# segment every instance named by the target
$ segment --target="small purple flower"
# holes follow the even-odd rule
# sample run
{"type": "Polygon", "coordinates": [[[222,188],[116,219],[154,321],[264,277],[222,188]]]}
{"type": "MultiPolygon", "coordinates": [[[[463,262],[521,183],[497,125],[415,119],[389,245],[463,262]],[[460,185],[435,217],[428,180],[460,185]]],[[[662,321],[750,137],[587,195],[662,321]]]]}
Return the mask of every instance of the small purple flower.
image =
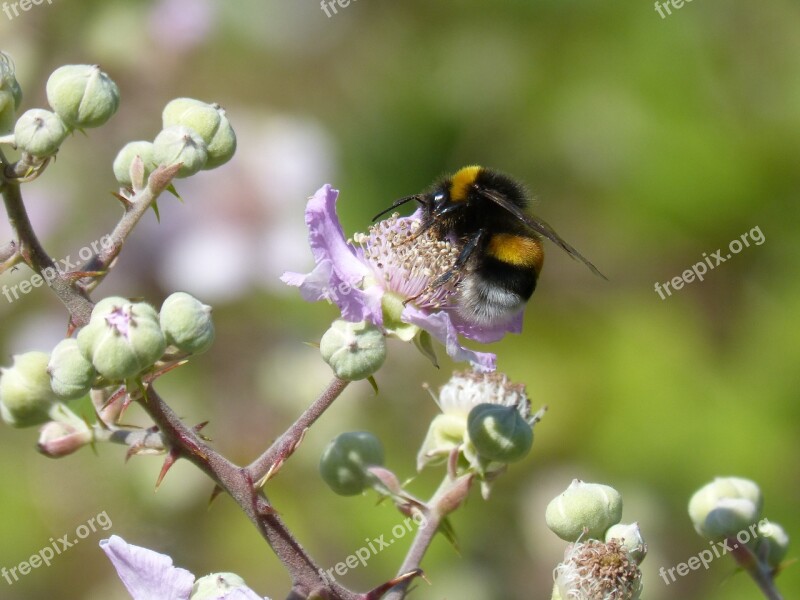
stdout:
{"type": "Polygon", "coordinates": [[[366,320],[407,342],[424,330],[440,340],[453,360],[470,361],[484,370],[494,370],[496,359],[495,354],[473,351],[461,345],[459,336],[483,343],[498,341],[507,333],[521,331],[522,314],[505,324],[488,327],[481,327],[464,321],[455,309],[460,278],[457,274],[447,284],[433,288],[431,284],[441,275],[451,270],[458,256],[458,247],[445,240],[437,240],[429,231],[416,236],[420,223],[419,214],[401,218],[395,215],[371,227],[368,234],[356,234],[352,240],[346,239],[335,210],[339,192],[326,183],[308,202],[305,218],[316,266],[309,274],[286,272],[281,279],[287,284],[299,288],[303,298],[308,301],[325,300],[336,303],[345,320],[357,322],[366,320]]]}
{"type": "MultiPolygon", "coordinates": [[[[117,535],[100,542],[100,546],[112,562],[120,578],[134,600],[189,600],[199,595],[194,574],[184,569],[175,567],[170,557],[148,549],[129,544],[117,535]]],[[[218,600],[264,600],[244,584],[213,596],[218,600]]],[[[221,590],[229,587],[221,584],[221,590]]],[[[204,598],[211,598],[205,593],[204,598]]]]}

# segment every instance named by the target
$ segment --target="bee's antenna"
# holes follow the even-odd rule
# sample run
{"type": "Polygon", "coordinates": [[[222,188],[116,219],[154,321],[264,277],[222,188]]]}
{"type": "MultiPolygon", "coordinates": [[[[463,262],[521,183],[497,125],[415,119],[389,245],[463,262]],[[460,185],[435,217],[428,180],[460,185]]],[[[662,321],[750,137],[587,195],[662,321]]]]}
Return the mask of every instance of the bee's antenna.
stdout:
{"type": "Polygon", "coordinates": [[[396,208],[410,201],[415,200],[422,202],[420,193],[415,195],[409,196],[401,198],[392,203],[392,205],[387,208],[376,215],[372,218],[373,222],[382,216],[390,212],[396,208]]]}

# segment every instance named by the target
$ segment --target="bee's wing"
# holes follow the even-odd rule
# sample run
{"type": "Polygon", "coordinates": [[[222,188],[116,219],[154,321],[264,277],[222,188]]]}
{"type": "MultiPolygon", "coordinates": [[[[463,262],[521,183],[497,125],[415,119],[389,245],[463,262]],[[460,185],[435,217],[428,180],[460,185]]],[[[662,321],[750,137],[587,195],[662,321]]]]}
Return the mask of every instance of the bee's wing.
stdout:
{"type": "Polygon", "coordinates": [[[482,193],[486,198],[495,203],[513,215],[533,230],[553,242],[574,258],[582,262],[594,273],[604,279],[607,279],[594,265],[574,248],[560,237],[546,222],[527,214],[516,205],[509,201],[504,197],[490,190],[483,189],[482,193]]]}

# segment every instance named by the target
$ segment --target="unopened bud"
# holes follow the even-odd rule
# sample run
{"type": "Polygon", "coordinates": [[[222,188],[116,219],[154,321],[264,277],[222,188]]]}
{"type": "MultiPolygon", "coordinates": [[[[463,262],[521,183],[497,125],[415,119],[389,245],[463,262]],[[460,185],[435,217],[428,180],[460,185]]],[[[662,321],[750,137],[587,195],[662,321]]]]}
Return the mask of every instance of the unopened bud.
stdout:
{"type": "Polygon", "coordinates": [[[790,539],[787,533],[782,526],[776,523],[768,521],[765,519],[758,525],[758,537],[755,544],[755,552],[756,556],[765,561],[770,567],[774,569],[778,568],[785,557],[788,551],[790,539]]]}
{"type": "Polygon", "coordinates": [[[223,108],[219,108],[220,119],[220,123],[218,128],[208,145],[208,159],[204,169],[208,170],[216,168],[228,162],[233,156],[237,147],[237,140],[235,132],[230,123],[223,108]]]}
{"type": "Polygon", "coordinates": [[[102,376],[110,380],[119,381],[135,375],[154,364],[162,355],[167,344],[160,327],[157,313],[153,307],[143,302],[133,303],[123,298],[111,297],[99,302],[94,308],[89,324],[82,329],[77,337],[78,345],[82,353],[102,376]]]}
{"type": "Polygon", "coordinates": [[[113,163],[113,170],[115,177],[120,184],[124,186],[132,186],[131,167],[137,156],[142,160],[144,167],[144,180],[146,181],[150,174],[155,168],[153,143],[146,141],[133,141],[125,145],[118,153],[113,163]]]}
{"type": "Polygon", "coordinates": [[[101,126],[111,118],[118,108],[120,99],[118,86],[96,65],[65,65],[55,70],[48,79],[46,86],[46,93],[49,104],[65,123],[74,128],[88,128],[101,126]]]}
{"type": "Polygon", "coordinates": [[[58,343],[51,353],[47,371],[50,376],[52,389],[61,399],[72,399],[79,398],[88,393],[97,375],[92,363],[85,358],[79,349],[77,340],[73,338],[67,338],[58,343]]]}
{"type": "Polygon", "coordinates": [[[367,470],[368,466],[382,466],[384,459],[383,449],[379,439],[369,432],[349,432],[341,434],[331,441],[324,451],[319,466],[321,475],[326,484],[337,494],[345,496],[357,495],[368,487],[370,475],[367,470]]]}
{"type": "Polygon", "coordinates": [[[211,314],[211,307],[202,303],[188,293],[182,292],[177,292],[170,295],[162,305],[159,317],[162,330],[166,338],[167,343],[175,346],[182,351],[192,354],[199,354],[206,351],[213,343],[215,332],[211,314]]]}
{"type": "Polygon", "coordinates": [[[16,112],[21,102],[22,93],[15,76],[15,71],[13,62],[8,54],[0,51],[0,135],[8,133],[13,129],[16,118],[16,112]]]}
{"type": "Polygon", "coordinates": [[[382,365],[386,359],[387,351],[385,338],[382,332],[375,326],[366,322],[354,323],[342,320],[335,320],[331,327],[323,336],[320,342],[320,351],[323,359],[333,370],[336,376],[344,380],[353,381],[367,378],[376,372],[382,365]]]}
{"type": "Polygon", "coordinates": [[[89,427],[83,422],[79,420],[74,423],[67,423],[56,421],[48,422],[42,427],[36,449],[42,454],[51,458],[58,458],[75,452],[93,441],[93,434],[89,427]]]}
{"type": "Polygon", "coordinates": [[[181,163],[183,164],[175,177],[181,178],[188,177],[198,172],[205,166],[208,156],[206,143],[196,132],[184,126],[171,126],[161,131],[154,140],[154,160],[156,164],[166,166],[181,163]]]}
{"type": "Polygon", "coordinates": [[[206,144],[210,143],[220,124],[220,114],[214,105],[191,98],[177,98],[170,101],[165,107],[162,114],[162,125],[164,129],[174,126],[183,126],[193,130],[203,139],[206,144]]]}
{"type": "Polygon", "coordinates": [[[575,479],[565,491],[548,504],[545,515],[547,526],[563,540],[573,542],[579,539],[604,539],[604,534],[608,528],[620,522],[622,514],[622,496],[613,488],[602,484],[588,483],[575,479]]]}
{"type": "Polygon", "coordinates": [[[468,431],[470,440],[480,456],[491,461],[506,463],[515,462],[525,457],[530,451],[533,441],[533,431],[531,426],[521,415],[516,407],[487,403],[483,403],[473,408],[470,412],[468,418],[468,431]]]}
{"type": "Polygon", "coordinates": [[[49,357],[47,353],[34,351],[14,356],[12,367],[0,369],[0,413],[4,421],[11,426],[20,428],[40,425],[50,420],[49,414],[58,401],[50,385],[50,378],[47,372],[49,357]]]}
{"type": "Polygon", "coordinates": [[[628,524],[619,523],[611,526],[605,533],[605,541],[609,542],[613,539],[618,540],[628,551],[631,557],[640,565],[643,560],[647,551],[647,547],[642,536],[638,523],[628,524]]]}
{"type": "Polygon", "coordinates": [[[703,537],[710,540],[717,540],[728,535],[735,535],[741,528],[729,531],[730,527],[746,526],[759,519],[763,505],[763,497],[757,484],[751,480],[735,477],[718,478],[696,491],[689,501],[688,512],[696,531],[703,537]],[[734,499],[738,502],[728,502],[734,499]],[[744,524],[743,520],[750,520],[744,524]]]}
{"type": "Polygon", "coordinates": [[[43,109],[30,109],[21,115],[17,121],[14,130],[15,143],[20,150],[38,158],[45,158],[55,154],[69,133],[69,129],[57,114],[43,109]]]}

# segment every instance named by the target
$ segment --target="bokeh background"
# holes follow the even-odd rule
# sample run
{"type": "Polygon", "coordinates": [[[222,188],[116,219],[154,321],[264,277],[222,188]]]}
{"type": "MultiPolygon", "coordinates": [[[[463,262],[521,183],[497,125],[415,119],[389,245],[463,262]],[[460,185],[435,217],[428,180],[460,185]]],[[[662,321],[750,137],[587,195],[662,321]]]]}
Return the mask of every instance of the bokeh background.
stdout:
{"type": "MultiPolygon", "coordinates": [[[[374,213],[398,197],[419,191],[441,174],[473,162],[494,167],[526,180],[536,197],[535,210],[606,273],[606,283],[551,246],[538,291],[527,309],[524,333],[494,345],[501,369],[527,386],[534,405],[549,405],[530,456],[499,481],[488,504],[476,494],[453,517],[461,553],[439,538],[423,563],[432,585],[421,583],[414,597],[427,599],[514,600],[549,598],[553,570],[566,546],[543,525],[544,506],[575,477],[613,485],[624,494],[626,521],[638,521],[649,544],[645,599],[751,600],[761,596],[726,557],[667,586],[657,574],[708,547],[693,531],[685,510],[691,492],[717,475],[740,475],[759,482],[766,498],[765,515],[800,538],[800,402],[800,262],[797,244],[800,216],[800,6],[793,0],[705,0],[689,3],[662,19],[650,1],[511,0],[504,2],[356,1],[328,17],[316,0],[215,2],[211,0],[52,0],[10,19],[0,12],[0,46],[14,56],[27,108],[45,106],[44,84],[51,70],[65,63],[98,63],[122,88],[121,110],[105,127],[72,136],[43,177],[23,188],[33,221],[52,257],[65,258],[109,232],[119,215],[110,161],[124,142],[156,136],[162,107],[173,97],[190,96],[223,104],[239,136],[239,153],[226,167],[176,183],[185,203],[163,197],[160,225],[151,213],[135,231],[116,268],[96,294],[144,296],[154,304],[181,288],[214,305],[219,338],[211,351],[161,380],[160,391],[189,423],[211,419],[208,431],[219,448],[236,462],[248,462],[281,433],[326,384],[330,374],[312,347],[336,314],[333,306],[305,303],[277,280],[282,272],[311,266],[303,220],[304,200],[326,181],[341,189],[340,211],[347,232],[364,231],[374,213]],[[664,300],[653,289],[757,226],[766,238],[664,300]]],[[[169,554],[191,572],[236,571],[262,595],[284,598],[290,585],[276,558],[231,501],[221,497],[209,508],[210,483],[188,464],[178,464],[157,493],[152,490],[162,461],[141,456],[125,464],[123,447],[98,447],[54,462],[35,453],[36,431],[0,429],[0,565],[9,569],[104,510],[113,523],[11,586],[0,579],[0,599],[122,599],[128,597],[96,543],[110,533],[169,554]]],[[[382,437],[389,466],[402,478],[414,476],[415,453],[437,408],[421,385],[440,386],[454,369],[445,359],[439,371],[413,349],[395,342],[374,396],[368,383],[354,384],[313,429],[268,493],[305,546],[327,569],[402,520],[372,495],[344,499],[327,490],[315,471],[321,448],[340,431],[367,429],[382,437]]],[[[41,287],[12,303],[0,296],[0,363],[9,364],[13,353],[51,347],[65,332],[65,311],[41,287]]],[[[343,582],[364,591],[395,574],[411,536],[348,573],[343,582]]],[[[800,594],[800,568],[793,564],[777,580],[787,599],[800,594]]],[[[433,492],[439,471],[417,476],[409,488],[422,496],[433,492]]],[[[0,278],[9,287],[30,276],[24,267],[0,278]]],[[[10,239],[8,224],[0,222],[0,243],[10,239]]],[[[147,424],[135,408],[127,420],[147,424]]]]}

